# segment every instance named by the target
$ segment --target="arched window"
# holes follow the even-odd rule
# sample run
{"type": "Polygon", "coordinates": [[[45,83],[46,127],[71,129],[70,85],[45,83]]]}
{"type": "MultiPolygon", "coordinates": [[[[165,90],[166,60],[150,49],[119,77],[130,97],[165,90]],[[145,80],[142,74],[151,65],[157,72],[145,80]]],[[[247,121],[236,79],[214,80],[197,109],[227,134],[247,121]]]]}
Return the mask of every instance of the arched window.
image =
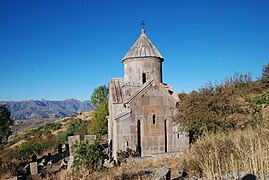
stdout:
{"type": "Polygon", "coordinates": [[[146,81],[146,73],[142,73],[142,83],[144,84],[146,81]]]}
{"type": "Polygon", "coordinates": [[[154,113],[153,118],[153,124],[157,123],[156,122],[156,115],[154,113]]]}

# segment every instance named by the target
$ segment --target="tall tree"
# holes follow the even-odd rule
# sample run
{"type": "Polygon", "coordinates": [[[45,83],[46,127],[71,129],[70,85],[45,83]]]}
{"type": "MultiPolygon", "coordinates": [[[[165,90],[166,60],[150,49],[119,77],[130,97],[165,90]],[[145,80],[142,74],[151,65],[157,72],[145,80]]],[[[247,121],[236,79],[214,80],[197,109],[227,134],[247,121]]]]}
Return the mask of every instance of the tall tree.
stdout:
{"type": "Polygon", "coordinates": [[[13,121],[10,117],[11,114],[10,113],[6,107],[5,105],[0,105],[0,144],[10,135],[11,135],[10,125],[14,124],[13,123],[13,121]]]}
{"type": "Polygon", "coordinates": [[[261,83],[267,87],[269,86],[269,63],[263,67],[262,76],[260,80],[261,80],[261,83]]]}
{"type": "Polygon", "coordinates": [[[263,67],[262,78],[269,78],[269,63],[263,67]]]}
{"type": "Polygon", "coordinates": [[[95,106],[97,109],[106,99],[107,101],[108,95],[108,88],[104,85],[102,85],[95,89],[94,90],[93,94],[91,96],[91,101],[94,107],[95,106]]]}
{"type": "Polygon", "coordinates": [[[102,135],[107,134],[108,128],[108,124],[107,117],[109,114],[108,105],[108,101],[106,100],[97,108],[96,108],[93,114],[93,121],[91,125],[90,126],[90,133],[93,134],[98,135],[102,135]]]}
{"type": "Polygon", "coordinates": [[[92,104],[96,107],[95,111],[93,113],[93,120],[90,126],[90,130],[89,128],[91,134],[102,135],[107,134],[108,126],[107,118],[105,118],[109,115],[108,104],[108,89],[104,84],[103,86],[99,86],[99,87],[95,89],[91,97],[92,104]]]}

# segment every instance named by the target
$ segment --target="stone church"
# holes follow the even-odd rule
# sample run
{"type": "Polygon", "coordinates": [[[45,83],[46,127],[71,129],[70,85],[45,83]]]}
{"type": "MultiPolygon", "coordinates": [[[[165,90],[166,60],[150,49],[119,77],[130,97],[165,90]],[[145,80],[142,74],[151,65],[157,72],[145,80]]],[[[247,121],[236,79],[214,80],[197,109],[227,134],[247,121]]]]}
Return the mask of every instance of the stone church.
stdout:
{"type": "Polygon", "coordinates": [[[138,152],[141,157],[148,156],[161,153],[176,152],[182,151],[188,148],[189,139],[186,133],[180,133],[178,125],[172,122],[172,118],[175,114],[179,99],[171,85],[165,84],[163,83],[162,72],[162,64],[164,59],[145,33],[144,27],[143,29],[142,27],[141,34],[131,48],[123,58],[122,62],[124,65],[124,78],[112,78],[109,83],[109,106],[108,129],[108,134],[110,149],[112,149],[112,156],[117,158],[117,151],[126,151],[128,148],[138,152]]]}

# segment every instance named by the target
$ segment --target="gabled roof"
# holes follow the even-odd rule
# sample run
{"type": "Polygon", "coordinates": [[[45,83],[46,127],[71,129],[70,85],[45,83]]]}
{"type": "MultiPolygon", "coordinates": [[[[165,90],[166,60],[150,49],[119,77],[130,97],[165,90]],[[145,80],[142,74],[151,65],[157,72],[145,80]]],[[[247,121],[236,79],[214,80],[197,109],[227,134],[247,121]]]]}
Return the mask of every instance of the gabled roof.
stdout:
{"type": "Polygon", "coordinates": [[[143,29],[141,30],[141,34],[140,36],[136,41],[131,48],[127,53],[122,60],[123,61],[130,58],[143,57],[155,57],[163,59],[163,58],[157,49],[150,40],[145,33],[145,30],[143,29]]]}
{"type": "Polygon", "coordinates": [[[130,97],[122,102],[125,104],[130,104],[137,100],[139,98],[147,91],[149,87],[154,86],[158,86],[160,87],[160,91],[169,99],[172,100],[169,102],[174,102],[173,106],[174,105],[176,105],[179,100],[178,96],[173,92],[173,88],[172,87],[168,88],[162,84],[161,83],[157,83],[155,79],[151,79],[144,84],[130,97]],[[171,93],[169,91],[170,89],[171,93]]]}
{"type": "Polygon", "coordinates": [[[113,103],[122,103],[123,101],[123,94],[122,89],[123,79],[121,78],[115,78],[111,79],[111,80],[109,84],[109,92],[111,95],[112,99],[111,99],[113,103]]]}

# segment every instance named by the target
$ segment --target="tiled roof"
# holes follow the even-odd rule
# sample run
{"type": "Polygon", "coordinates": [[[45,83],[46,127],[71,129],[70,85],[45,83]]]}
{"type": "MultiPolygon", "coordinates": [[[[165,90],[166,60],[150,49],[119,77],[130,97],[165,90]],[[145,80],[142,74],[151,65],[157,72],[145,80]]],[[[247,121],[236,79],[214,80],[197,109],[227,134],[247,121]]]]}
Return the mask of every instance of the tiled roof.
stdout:
{"type": "Polygon", "coordinates": [[[122,60],[123,61],[126,59],[130,58],[143,57],[157,57],[163,59],[163,58],[157,49],[150,40],[145,33],[144,29],[141,30],[141,34],[140,36],[136,41],[131,48],[127,53],[122,60]]]}

